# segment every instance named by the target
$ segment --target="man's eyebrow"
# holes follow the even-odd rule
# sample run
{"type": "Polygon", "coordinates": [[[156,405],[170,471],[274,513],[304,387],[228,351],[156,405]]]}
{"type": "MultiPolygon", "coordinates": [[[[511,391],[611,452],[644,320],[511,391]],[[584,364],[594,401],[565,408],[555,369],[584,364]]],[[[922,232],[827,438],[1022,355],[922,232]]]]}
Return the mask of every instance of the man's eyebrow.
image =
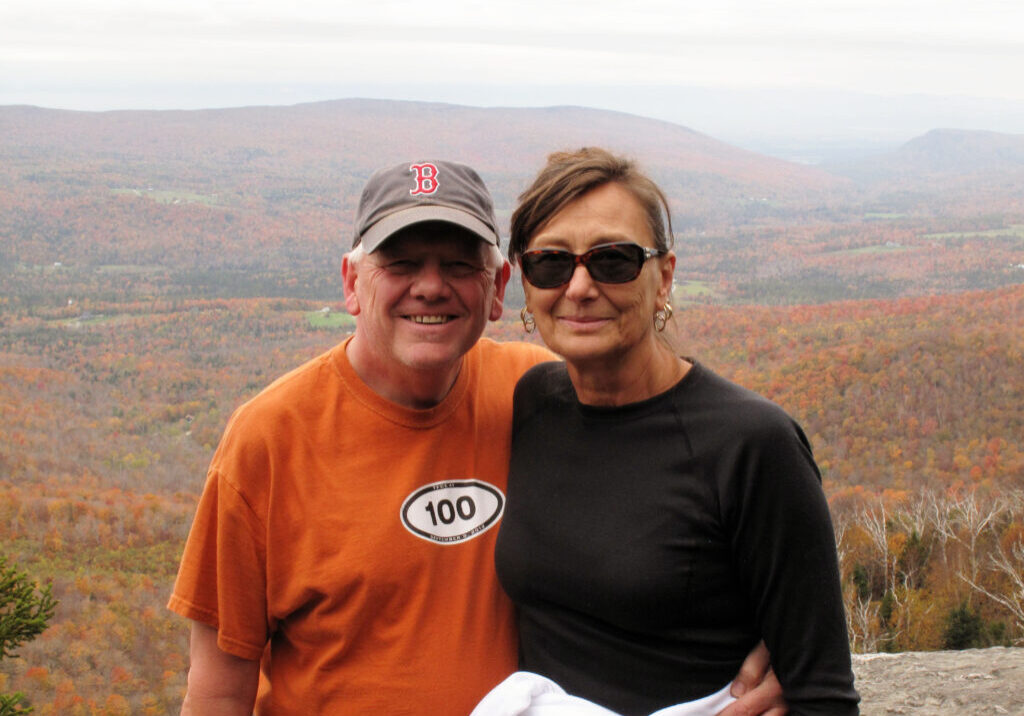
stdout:
{"type": "Polygon", "coordinates": [[[407,257],[407,252],[398,251],[384,247],[382,247],[376,252],[382,259],[392,259],[401,257],[403,258],[407,257]]]}

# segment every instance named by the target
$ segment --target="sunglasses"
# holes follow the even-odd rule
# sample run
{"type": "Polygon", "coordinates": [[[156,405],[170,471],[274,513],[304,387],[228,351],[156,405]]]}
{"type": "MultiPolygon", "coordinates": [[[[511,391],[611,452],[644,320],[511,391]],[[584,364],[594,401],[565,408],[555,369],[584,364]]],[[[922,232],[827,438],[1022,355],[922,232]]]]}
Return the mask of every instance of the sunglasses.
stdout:
{"type": "Polygon", "coordinates": [[[584,266],[593,280],[603,283],[615,284],[631,282],[638,277],[647,259],[665,254],[666,250],[644,247],[634,243],[624,242],[599,245],[580,255],[561,249],[539,249],[523,252],[519,261],[522,272],[528,282],[538,288],[553,288],[569,283],[578,265],[584,266]]]}

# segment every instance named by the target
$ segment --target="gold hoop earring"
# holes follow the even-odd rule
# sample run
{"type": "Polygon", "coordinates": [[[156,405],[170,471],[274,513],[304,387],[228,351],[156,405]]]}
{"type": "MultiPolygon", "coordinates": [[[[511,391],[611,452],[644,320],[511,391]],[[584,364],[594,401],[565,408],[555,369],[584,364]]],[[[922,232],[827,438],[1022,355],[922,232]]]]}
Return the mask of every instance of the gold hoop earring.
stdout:
{"type": "Polygon", "coordinates": [[[533,333],[536,327],[535,318],[525,305],[521,310],[520,315],[524,330],[528,334],[533,333]]]}
{"type": "Polygon", "coordinates": [[[673,314],[673,309],[671,304],[667,302],[662,308],[654,313],[654,325],[657,332],[661,332],[665,330],[668,320],[670,320],[673,314]]]}

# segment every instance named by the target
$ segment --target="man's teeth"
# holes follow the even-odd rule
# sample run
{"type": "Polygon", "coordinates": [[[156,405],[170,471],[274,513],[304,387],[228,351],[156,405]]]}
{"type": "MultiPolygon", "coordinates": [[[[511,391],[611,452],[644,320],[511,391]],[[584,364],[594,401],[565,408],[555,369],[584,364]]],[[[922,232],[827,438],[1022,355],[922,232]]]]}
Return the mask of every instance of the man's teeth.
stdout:
{"type": "Polygon", "coordinates": [[[410,317],[413,322],[423,324],[438,324],[445,323],[449,320],[449,316],[435,315],[428,316],[412,316],[410,317]]]}

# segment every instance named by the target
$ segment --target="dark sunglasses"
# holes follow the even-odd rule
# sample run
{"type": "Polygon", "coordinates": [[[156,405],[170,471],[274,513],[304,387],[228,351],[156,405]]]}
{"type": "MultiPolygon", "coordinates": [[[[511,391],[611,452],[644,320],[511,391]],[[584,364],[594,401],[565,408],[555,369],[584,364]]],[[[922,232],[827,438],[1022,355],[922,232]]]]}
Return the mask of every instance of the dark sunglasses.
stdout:
{"type": "Polygon", "coordinates": [[[598,245],[581,255],[560,249],[538,249],[525,252],[521,255],[519,261],[522,272],[528,282],[538,288],[554,288],[570,282],[577,265],[584,266],[593,280],[603,283],[617,284],[630,282],[638,277],[647,259],[665,254],[665,250],[644,247],[634,243],[624,242],[598,245]]]}

